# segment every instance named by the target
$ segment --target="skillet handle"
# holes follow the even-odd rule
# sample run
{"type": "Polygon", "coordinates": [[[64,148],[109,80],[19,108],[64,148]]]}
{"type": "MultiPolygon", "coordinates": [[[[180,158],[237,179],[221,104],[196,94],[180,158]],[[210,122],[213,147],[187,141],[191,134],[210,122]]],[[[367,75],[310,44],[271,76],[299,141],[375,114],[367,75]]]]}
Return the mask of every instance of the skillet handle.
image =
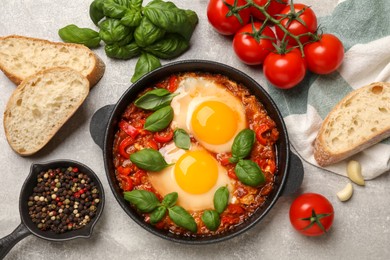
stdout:
{"type": "Polygon", "coordinates": [[[298,190],[302,183],[304,175],[304,170],[302,162],[299,157],[291,152],[290,153],[290,160],[287,179],[283,190],[281,195],[284,196],[292,195],[294,193],[298,190]]]}
{"type": "Polygon", "coordinates": [[[23,223],[21,223],[12,233],[0,239],[0,259],[3,259],[14,246],[21,240],[27,236],[31,234],[31,233],[23,223]]]}
{"type": "Polygon", "coordinates": [[[114,105],[107,105],[103,107],[96,111],[92,117],[90,124],[90,133],[92,138],[97,145],[102,149],[103,149],[105,134],[106,130],[108,126],[108,122],[111,114],[114,108],[114,105]]]}

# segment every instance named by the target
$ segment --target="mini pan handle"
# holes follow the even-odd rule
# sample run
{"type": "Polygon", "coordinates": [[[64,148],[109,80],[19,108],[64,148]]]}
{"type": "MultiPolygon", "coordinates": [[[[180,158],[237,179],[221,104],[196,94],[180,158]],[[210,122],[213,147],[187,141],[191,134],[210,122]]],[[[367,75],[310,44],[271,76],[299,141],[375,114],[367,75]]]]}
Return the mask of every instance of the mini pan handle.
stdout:
{"type": "Polygon", "coordinates": [[[290,161],[288,170],[288,174],[284,188],[282,192],[282,196],[286,196],[291,195],[297,191],[301,185],[303,180],[304,174],[304,170],[302,162],[299,157],[291,152],[290,153],[290,161]]]}
{"type": "Polygon", "coordinates": [[[114,105],[107,105],[103,107],[96,111],[92,117],[90,124],[90,133],[95,143],[102,149],[103,149],[104,141],[106,130],[107,129],[110,116],[114,108],[114,105]]]}
{"type": "Polygon", "coordinates": [[[14,246],[21,240],[27,236],[31,234],[31,233],[26,226],[22,223],[12,232],[12,233],[0,239],[0,259],[3,259],[14,246]]]}

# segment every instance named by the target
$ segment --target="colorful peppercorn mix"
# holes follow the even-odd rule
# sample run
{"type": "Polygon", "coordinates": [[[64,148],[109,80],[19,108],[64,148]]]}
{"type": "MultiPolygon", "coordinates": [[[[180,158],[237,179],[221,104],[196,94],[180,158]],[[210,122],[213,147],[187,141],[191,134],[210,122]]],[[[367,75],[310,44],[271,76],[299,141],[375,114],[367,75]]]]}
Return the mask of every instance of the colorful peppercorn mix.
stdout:
{"type": "Polygon", "coordinates": [[[92,218],[96,216],[97,207],[100,201],[99,196],[99,191],[96,185],[88,175],[80,172],[78,168],[74,167],[62,168],[52,169],[39,173],[37,177],[37,186],[33,188],[33,193],[28,199],[29,214],[32,220],[41,231],[50,230],[56,233],[60,233],[81,228],[90,222],[92,218]]]}

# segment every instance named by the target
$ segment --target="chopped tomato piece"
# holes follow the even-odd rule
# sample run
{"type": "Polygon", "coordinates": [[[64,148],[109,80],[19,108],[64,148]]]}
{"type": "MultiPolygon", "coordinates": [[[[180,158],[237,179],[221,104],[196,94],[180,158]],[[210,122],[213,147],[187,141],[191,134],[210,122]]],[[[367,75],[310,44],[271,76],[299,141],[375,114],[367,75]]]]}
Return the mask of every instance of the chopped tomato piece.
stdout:
{"type": "Polygon", "coordinates": [[[229,225],[233,224],[238,223],[238,220],[240,220],[234,217],[229,215],[224,215],[226,216],[222,216],[221,219],[221,223],[222,225],[226,224],[229,225]]]}
{"type": "Polygon", "coordinates": [[[120,129],[121,129],[134,139],[137,137],[140,132],[140,130],[131,125],[127,122],[123,120],[121,120],[119,124],[120,129]]]}
{"type": "Polygon", "coordinates": [[[129,136],[127,137],[121,141],[119,145],[119,149],[118,149],[121,156],[125,158],[129,158],[129,155],[126,151],[127,147],[134,143],[134,139],[131,137],[129,136]]]}
{"type": "Polygon", "coordinates": [[[238,180],[238,178],[235,172],[234,168],[232,168],[228,170],[228,177],[232,178],[230,179],[238,180]]]}
{"type": "Polygon", "coordinates": [[[121,180],[122,189],[125,191],[131,191],[133,188],[134,187],[132,179],[128,176],[122,175],[119,176],[121,180]]]}
{"type": "Polygon", "coordinates": [[[245,212],[245,211],[240,205],[236,204],[229,204],[227,208],[229,213],[234,214],[241,214],[245,212]]]}
{"type": "Polygon", "coordinates": [[[158,150],[158,146],[156,142],[153,140],[149,140],[147,144],[147,147],[151,148],[155,150],[158,150]]]}
{"type": "Polygon", "coordinates": [[[275,161],[271,159],[266,159],[258,158],[254,160],[258,164],[262,171],[266,171],[272,173],[272,175],[275,171],[276,167],[275,161]]]}
{"type": "Polygon", "coordinates": [[[263,145],[267,145],[267,140],[268,139],[264,138],[263,134],[269,130],[270,129],[268,125],[264,124],[261,124],[255,128],[256,138],[259,143],[263,145]]]}
{"type": "Polygon", "coordinates": [[[160,143],[165,143],[171,141],[173,138],[173,134],[174,136],[173,130],[170,128],[169,127],[166,131],[162,132],[156,132],[154,135],[154,140],[160,143]]]}
{"type": "Polygon", "coordinates": [[[176,91],[178,87],[178,79],[176,75],[174,75],[169,78],[169,81],[167,89],[169,91],[172,93],[176,91]]]}
{"type": "Polygon", "coordinates": [[[140,185],[142,182],[142,177],[146,175],[146,172],[143,170],[137,170],[134,175],[134,184],[136,185],[140,185]]]}
{"type": "Polygon", "coordinates": [[[230,163],[229,159],[231,158],[231,154],[229,153],[224,153],[226,154],[221,154],[219,158],[221,165],[225,166],[229,164],[230,164],[230,163]]]}
{"type": "Polygon", "coordinates": [[[119,166],[118,168],[117,166],[117,170],[119,174],[119,175],[123,175],[128,176],[130,174],[131,170],[131,169],[132,168],[128,167],[119,166]]]}

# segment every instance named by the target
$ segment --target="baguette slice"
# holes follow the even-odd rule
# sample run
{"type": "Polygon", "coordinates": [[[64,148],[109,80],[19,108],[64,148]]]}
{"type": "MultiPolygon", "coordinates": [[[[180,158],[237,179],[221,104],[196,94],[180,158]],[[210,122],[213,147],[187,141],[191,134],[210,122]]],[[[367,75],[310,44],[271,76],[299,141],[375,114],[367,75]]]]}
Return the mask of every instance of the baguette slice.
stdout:
{"type": "Polygon", "coordinates": [[[45,70],[25,79],[15,90],[8,101],[4,114],[4,123],[5,134],[9,144],[15,152],[23,156],[31,155],[43,148],[61,127],[75,112],[81,105],[86,98],[89,92],[89,81],[80,73],[72,69],[65,67],[57,67],[45,70]]]}
{"type": "Polygon", "coordinates": [[[380,82],[376,82],[353,91],[341,100],[328,115],[323,122],[315,141],[314,150],[314,157],[320,166],[326,166],[340,161],[351,156],[384,139],[390,136],[390,83],[380,82]]]}
{"type": "Polygon", "coordinates": [[[0,68],[8,78],[16,84],[20,84],[23,80],[39,71],[53,67],[69,67],[80,72],[90,81],[91,88],[100,80],[104,73],[105,69],[105,65],[101,59],[93,52],[88,48],[82,45],[78,44],[55,42],[51,42],[46,40],[14,35],[4,37],[0,37],[0,68]]]}

